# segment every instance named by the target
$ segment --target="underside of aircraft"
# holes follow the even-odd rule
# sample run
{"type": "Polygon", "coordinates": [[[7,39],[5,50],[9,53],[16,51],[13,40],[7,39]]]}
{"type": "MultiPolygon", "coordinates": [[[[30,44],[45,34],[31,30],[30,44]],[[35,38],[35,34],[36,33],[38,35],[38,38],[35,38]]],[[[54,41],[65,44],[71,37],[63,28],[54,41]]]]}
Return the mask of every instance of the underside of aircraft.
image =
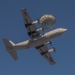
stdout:
{"type": "Polygon", "coordinates": [[[40,35],[40,31],[43,30],[52,28],[55,24],[56,20],[54,16],[52,15],[47,14],[42,16],[40,19],[33,22],[31,18],[26,9],[23,8],[21,11],[24,19],[25,28],[27,29],[27,32],[30,38],[30,39],[16,44],[11,41],[10,41],[5,38],[3,40],[7,50],[11,56],[12,56],[14,60],[17,60],[18,58],[16,51],[18,50],[27,49],[33,47],[35,47],[44,58],[50,62],[50,64],[55,64],[56,63],[53,58],[51,54],[51,52],[54,52],[52,51],[56,52],[55,48],[53,47],[50,49],[49,50],[47,46],[49,43],[52,47],[52,42],[48,40],[51,40],[55,38],[60,36],[62,34],[68,30],[64,28],[58,28],[54,30],[48,32],[42,35],[41,33],[40,35]],[[42,28],[37,29],[36,27],[36,23],[39,23],[41,27],[42,28]]]}

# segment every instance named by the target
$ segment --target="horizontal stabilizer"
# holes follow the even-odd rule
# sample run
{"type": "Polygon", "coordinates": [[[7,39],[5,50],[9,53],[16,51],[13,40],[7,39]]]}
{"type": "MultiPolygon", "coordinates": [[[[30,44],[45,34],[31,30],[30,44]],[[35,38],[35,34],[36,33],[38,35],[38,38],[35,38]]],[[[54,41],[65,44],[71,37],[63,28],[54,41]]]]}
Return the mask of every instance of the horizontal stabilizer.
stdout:
{"type": "Polygon", "coordinates": [[[14,59],[15,60],[19,59],[18,58],[16,51],[13,49],[13,45],[16,45],[11,41],[9,41],[5,38],[4,37],[3,41],[5,45],[7,50],[9,53],[14,59]]]}

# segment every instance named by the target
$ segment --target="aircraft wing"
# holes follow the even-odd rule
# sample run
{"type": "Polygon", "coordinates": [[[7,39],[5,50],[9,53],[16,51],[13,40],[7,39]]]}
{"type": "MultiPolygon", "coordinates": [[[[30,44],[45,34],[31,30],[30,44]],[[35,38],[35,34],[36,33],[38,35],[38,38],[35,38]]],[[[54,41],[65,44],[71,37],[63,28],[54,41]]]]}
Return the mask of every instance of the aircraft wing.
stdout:
{"type": "Polygon", "coordinates": [[[39,36],[39,32],[36,32],[37,29],[35,25],[32,25],[32,21],[31,18],[27,12],[26,9],[22,9],[22,11],[21,9],[24,20],[25,26],[27,30],[28,34],[31,38],[39,36]]]}
{"type": "Polygon", "coordinates": [[[38,49],[38,50],[42,56],[46,59],[48,59],[46,60],[50,62],[50,64],[55,64],[55,62],[52,57],[50,53],[48,51],[47,53],[48,49],[46,45],[40,45],[42,46],[37,46],[36,49],[38,49]]]}

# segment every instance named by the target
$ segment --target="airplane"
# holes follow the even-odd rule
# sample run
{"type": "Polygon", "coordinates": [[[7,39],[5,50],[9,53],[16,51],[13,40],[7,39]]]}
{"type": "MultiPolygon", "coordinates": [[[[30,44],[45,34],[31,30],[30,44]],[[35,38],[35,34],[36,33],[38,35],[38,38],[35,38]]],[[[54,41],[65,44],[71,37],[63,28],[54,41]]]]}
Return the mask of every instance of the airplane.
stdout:
{"type": "MultiPolygon", "coordinates": [[[[50,64],[55,64],[56,63],[52,57],[51,52],[55,51],[55,48],[54,47],[50,49],[48,49],[47,45],[52,43],[48,40],[51,40],[60,36],[65,32],[68,30],[65,28],[58,28],[45,33],[46,34],[40,34],[39,30],[40,31],[41,30],[50,27],[48,25],[44,26],[44,24],[42,28],[42,24],[43,21],[47,22],[47,20],[49,21],[48,22],[47,24],[51,25],[49,24],[51,23],[52,25],[53,23],[50,22],[52,22],[54,20],[50,21],[47,19],[49,19],[50,18],[46,19],[46,17],[49,15],[45,15],[45,19],[44,18],[41,23],[41,20],[40,22],[39,21],[36,21],[32,22],[32,20],[26,9],[23,8],[21,11],[22,11],[22,13],[24,20],[25,26],[27,30],[28,34],[30,38],[30,39],[16,44],[11,41],[6,39],[6,38],[3,39],[4,45],[5,43],[6,48],[9,53],[13,58],[15,60],[19,59],[18,58],[16,51],[19,50],[29,49],[30,48],[35,47],[45,59],[48,59],[46,60],[50,62],[50,64]],[[36,28],[35,24],[39,22],[41,25],[42,29],[41,27],[40,29],[38,29],[36,28]]],[[[52,15],[51,16],[52,18],[52,15]]]]}

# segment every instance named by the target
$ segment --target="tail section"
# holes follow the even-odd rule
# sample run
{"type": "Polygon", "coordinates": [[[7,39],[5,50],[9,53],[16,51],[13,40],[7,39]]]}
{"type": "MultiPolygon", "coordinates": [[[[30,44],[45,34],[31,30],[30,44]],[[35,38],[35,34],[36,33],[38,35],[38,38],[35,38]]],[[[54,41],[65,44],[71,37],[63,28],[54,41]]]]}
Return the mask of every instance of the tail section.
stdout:
{"type": "Polygon", "coordinates": [[[15,60],[19,59],[18,58],[16,51],[16,50],[13,49],[14,44],[15,45],[12,41],[8,41],[5,37],[3,40],[3,41],[5,45],[7,50],[9,53],[14,59],[15,60]]]}
{"type": "Polygon", "coordinates": [[[12,41],[8,41],[5,37],[3,40],[5,45],[7,49],[8,50],[12,50],[13,48],[14,43],[12,41]]]}

